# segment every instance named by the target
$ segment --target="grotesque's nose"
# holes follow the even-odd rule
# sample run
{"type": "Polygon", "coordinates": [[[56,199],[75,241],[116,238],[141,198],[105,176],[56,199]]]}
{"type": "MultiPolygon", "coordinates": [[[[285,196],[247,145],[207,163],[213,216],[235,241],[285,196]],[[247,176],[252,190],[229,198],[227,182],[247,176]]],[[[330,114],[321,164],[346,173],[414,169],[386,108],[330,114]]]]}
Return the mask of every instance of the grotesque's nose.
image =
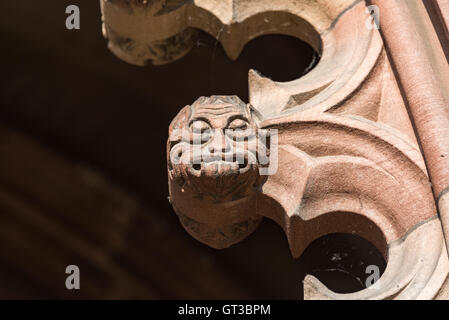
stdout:
{"type": "Polygon", "coordinates": [[[218,129],[214,129],[213,136],[208,146],[208,149],[211,154],[222,153],[226,153],[226,152],[230,151],[230,146],[226,140],[223,130],[218,129]]]}

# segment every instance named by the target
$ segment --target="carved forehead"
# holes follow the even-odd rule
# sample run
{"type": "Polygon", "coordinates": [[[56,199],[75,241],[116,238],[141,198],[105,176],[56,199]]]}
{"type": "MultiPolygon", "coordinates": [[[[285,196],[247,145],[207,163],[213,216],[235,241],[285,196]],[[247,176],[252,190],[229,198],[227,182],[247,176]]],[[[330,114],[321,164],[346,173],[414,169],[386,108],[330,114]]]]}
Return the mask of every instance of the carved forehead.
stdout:
{"type": "Polygon", "coordinates": [[[222,117],[236,115],[244,115],[246,118],[249,115],[245,107],[238,106],[232,105],[223,104],[221,105],[205,105],[196,107],[192,106],[192,118],[205,117],[203,118],[216,117],[222,117]]]}
{"type": "Polygon", "coordinates": [[[249,119],[250,117],[250,111],[247,105],[240,100],[240,99],[236,97],[220,96],[214,96],[210,98],[202,97],[195,102],[191,106],[191,119],[200,118],[228,117],[235,115],[242,115],[249,119]]]}

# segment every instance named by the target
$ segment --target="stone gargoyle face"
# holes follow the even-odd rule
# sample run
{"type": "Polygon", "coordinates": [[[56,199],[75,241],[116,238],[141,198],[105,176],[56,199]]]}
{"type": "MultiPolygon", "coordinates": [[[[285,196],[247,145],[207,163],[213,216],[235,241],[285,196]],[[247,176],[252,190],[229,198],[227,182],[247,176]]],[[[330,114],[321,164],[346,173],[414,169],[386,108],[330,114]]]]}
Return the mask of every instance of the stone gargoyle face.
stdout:
{"type": "Polygon", "coordinates": [[[168,164],[170,177],[180,186],[193,189],[198,197],[210,196],[217,201],[230,201],[243,198],[260,185],[262,179],[259,174],[259,154],[267,154],[267,147],[258,137],[258,129],[249,106],[243,103],[237,96],[214,96],[210,98],[200,98],[193,104],[184,108],[173,121],[170,127],[170,138],[168,144],[168,164]]]}

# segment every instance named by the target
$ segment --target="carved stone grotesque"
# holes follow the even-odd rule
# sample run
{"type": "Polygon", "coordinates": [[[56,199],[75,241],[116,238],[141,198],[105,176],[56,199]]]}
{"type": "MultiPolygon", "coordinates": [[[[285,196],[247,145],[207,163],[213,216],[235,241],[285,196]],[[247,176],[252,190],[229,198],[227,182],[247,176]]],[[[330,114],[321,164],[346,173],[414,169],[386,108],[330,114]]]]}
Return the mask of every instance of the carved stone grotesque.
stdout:
{"type": "Polygon", "coordinates": [[[257,188],[260,183],[258,156],[258,148],[265,152],[265,145],[257,144],[257,125],[251,107],[242,102],[238,97],[215,96],[210,98],[201,98],[191,105],[184,108],[180,115],[174,120],[170,134],[169,158],[172,178],[183,186],[189,185],[200,197],[209,197],[218,202],[241,199],[249,195],[257,188]]]}
{"type": "Polygon", "coordinates": [[[257,113],[251,106],[244,103],[236,96],[214,96],[209,98],[203,97],[183,109],[173,121],[170,127],[168,146],[168,171],[172,203],[176,203],[175,209],[183,225],[190,234],[199,240],[217,248],[226,247],[244,238],[257,227],[260,217],[256,215],[243,213],[242,206],[253,204],[255,195],[265,177],[260,173],[267,163],[268,159],[266,143],[259,135],[257,113]],[[204,207],[210,208],[204,216],[204,207]]]}

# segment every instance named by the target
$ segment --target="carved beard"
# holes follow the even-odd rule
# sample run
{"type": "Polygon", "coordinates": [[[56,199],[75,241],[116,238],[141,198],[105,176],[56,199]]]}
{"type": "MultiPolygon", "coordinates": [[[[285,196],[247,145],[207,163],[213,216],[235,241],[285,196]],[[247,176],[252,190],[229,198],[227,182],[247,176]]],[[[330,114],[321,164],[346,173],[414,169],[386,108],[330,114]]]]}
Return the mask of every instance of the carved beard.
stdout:
{"type": "MultiPolygon", "coordinates": [[[[209,197],[216,201],[233,201],[243,198],[247,196],[260,186],[261,178],[259,174],[259,166],[257,162],[257,147],[255,143],[241,142],[241,145],[237,147],[232,146],[228,152],[215,153],[211,154],[204,150],[207,146],[201,146],[201,151],[200,158],[194,153],[190,142],[181,141],[172,147],[170,151],[170,163],[172,168],[170,171],[173,179],[183,188],[190,188],[195,192],[197,197],[209,197]],[[173,160],[177,159],[176,164],[173,160]]],[[[259,145],[259,148],[264,148],[264,146],[259,145]]],[[[253,137],[249,139],[257,139],[257,137],[253,137]]]]}

